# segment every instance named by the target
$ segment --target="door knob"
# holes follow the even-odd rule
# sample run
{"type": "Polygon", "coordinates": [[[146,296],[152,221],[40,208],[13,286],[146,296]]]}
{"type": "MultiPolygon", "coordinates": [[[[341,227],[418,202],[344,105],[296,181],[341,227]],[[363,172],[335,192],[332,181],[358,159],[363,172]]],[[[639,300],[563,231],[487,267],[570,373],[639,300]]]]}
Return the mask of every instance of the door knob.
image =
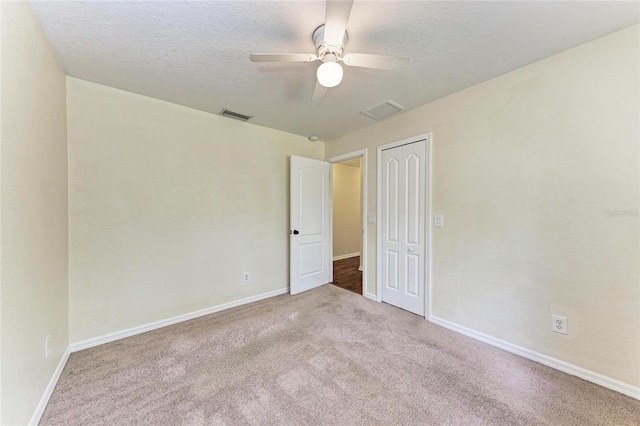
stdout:
{"type": "Polygon", "coordinates": [[[408,251],[409,252],[413,252],[413,248],[409,248],[408,251]]]}
{"type": "Polygon", "coordinates": [[[294,235],[298,235],[299,233],[299,231],[298,230],[294,230],[293,233],[294,235]]]}

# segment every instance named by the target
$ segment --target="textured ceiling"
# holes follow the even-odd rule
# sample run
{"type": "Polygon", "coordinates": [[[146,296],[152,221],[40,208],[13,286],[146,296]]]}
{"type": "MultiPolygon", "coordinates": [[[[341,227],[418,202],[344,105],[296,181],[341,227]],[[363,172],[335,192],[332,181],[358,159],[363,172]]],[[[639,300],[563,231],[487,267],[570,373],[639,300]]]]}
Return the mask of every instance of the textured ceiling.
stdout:
{"type": "Polygon", "coordinates": [[[324,21],[325,3],[313,1],[213,1],[209,2],[93,1],[32,1],[33,6],[68,75],[218,114],[223,107],[255,117],[250,122],[305,136],[317,135],[323,140],[329,140],[371,124],[372,120],[359,112],[388,98],[410,109],[638,22],[639,2],[590,2],[556,1],[511,2],[355,1],[347,29],[349,37],[345,52],[405,55],[411,58],[410,68],[402,73],[346,67],[344,80],[321,101],[311,101],[318,63],[251,63],[249,53],[314,53],[311,32],[324,21]]]}

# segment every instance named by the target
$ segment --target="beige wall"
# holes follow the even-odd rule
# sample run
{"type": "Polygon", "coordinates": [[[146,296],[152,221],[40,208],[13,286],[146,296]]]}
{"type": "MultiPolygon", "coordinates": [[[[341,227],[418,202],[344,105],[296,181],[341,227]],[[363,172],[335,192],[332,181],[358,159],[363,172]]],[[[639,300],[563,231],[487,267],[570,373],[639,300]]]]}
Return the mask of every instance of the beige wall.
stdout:
{"type": "Polygon", "coordinates": [[[26,424],[30,419],[68,345],[68,291],[67,268],[68,251],[67,204],[67,176],[65,75],[28,2],[1,2],[1,129],[0,133],[1,157],[1,231],[0,235],[1,255],[0,291],[2,295],[0,307],[2,345],[0,372],[1,376],[2,412],[0,424],[26,424]],[[51,354],[45,359],[44,342],[47,335],[51,336],[51,354]]]}
{"type": "Polygon", "coordinates": [[[336,257],[360,252],[362,223],[361,207],[361,168],[339,163],[332,164],[333,170],[333,256],[336,257]]]}
{"type": "Polygon", "coordinates": [[[324,144],[286,133],[249,124],[77,79],[67,78],[68,110],[70,253],[70,339],[76,342],[240,299],[288,287],[289,173],[289,155],[323,159],[324,144]],[[241,282],[245,270],[251,273],[249,284],[241,282]]]}
{"type": "MultiPolygon", "coordinates": [[[[376,146],[432,131],[433,141],[433,214],[444,214],[444,228],[433,228],[433,315],[639,387],[640,383],[640,346],[639,151],[638,128],[639,106],[639,33],[635,26],[483,83],[330,142],[326,146],[327,157],[376,146]],[[565,336],[551,332],[551,314],[569,317],[569,334],[565,336]],[[606,211],[629,211],[625,217],[611,217],[606,211]]],[[[367,291],[375,293],[376,250],[375,225],[368,225],[369,265],[367,291]]],[[[368,212],[376,212],[376,157],[371,155],[368,166],[368,212]]]]}

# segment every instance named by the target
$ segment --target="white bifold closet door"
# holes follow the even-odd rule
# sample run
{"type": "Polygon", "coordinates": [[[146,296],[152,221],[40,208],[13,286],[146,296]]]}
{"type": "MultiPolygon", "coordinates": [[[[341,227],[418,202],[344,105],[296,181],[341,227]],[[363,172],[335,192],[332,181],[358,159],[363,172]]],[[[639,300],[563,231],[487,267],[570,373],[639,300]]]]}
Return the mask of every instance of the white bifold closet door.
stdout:
{"type": "Polygon", "coordinates": [[[382,301],[420,315],[425,313],[425,251],[426,170],[427,164],[425,140],[382,151],[382,209],[381,213],[382,227],[382,268],[381,275],[382,301]]]}

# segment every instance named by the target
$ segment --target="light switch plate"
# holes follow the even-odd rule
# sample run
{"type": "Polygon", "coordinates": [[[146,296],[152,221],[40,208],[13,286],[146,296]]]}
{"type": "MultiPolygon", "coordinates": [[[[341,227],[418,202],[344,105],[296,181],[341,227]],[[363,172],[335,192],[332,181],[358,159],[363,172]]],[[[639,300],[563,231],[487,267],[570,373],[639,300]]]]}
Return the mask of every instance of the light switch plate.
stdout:
{"type": "Polygon", "coordinates": [[[375,215],[368,215],[367,222],[370,224],[374,224],[376,223],[376,219],[375,215]]]}
{"type": "Polygon", "coordinates": [[[434,219],[434,226],[438,227],[442,227],[444,226],[444,222],[443,215],[436,215],[434,219]]]}

